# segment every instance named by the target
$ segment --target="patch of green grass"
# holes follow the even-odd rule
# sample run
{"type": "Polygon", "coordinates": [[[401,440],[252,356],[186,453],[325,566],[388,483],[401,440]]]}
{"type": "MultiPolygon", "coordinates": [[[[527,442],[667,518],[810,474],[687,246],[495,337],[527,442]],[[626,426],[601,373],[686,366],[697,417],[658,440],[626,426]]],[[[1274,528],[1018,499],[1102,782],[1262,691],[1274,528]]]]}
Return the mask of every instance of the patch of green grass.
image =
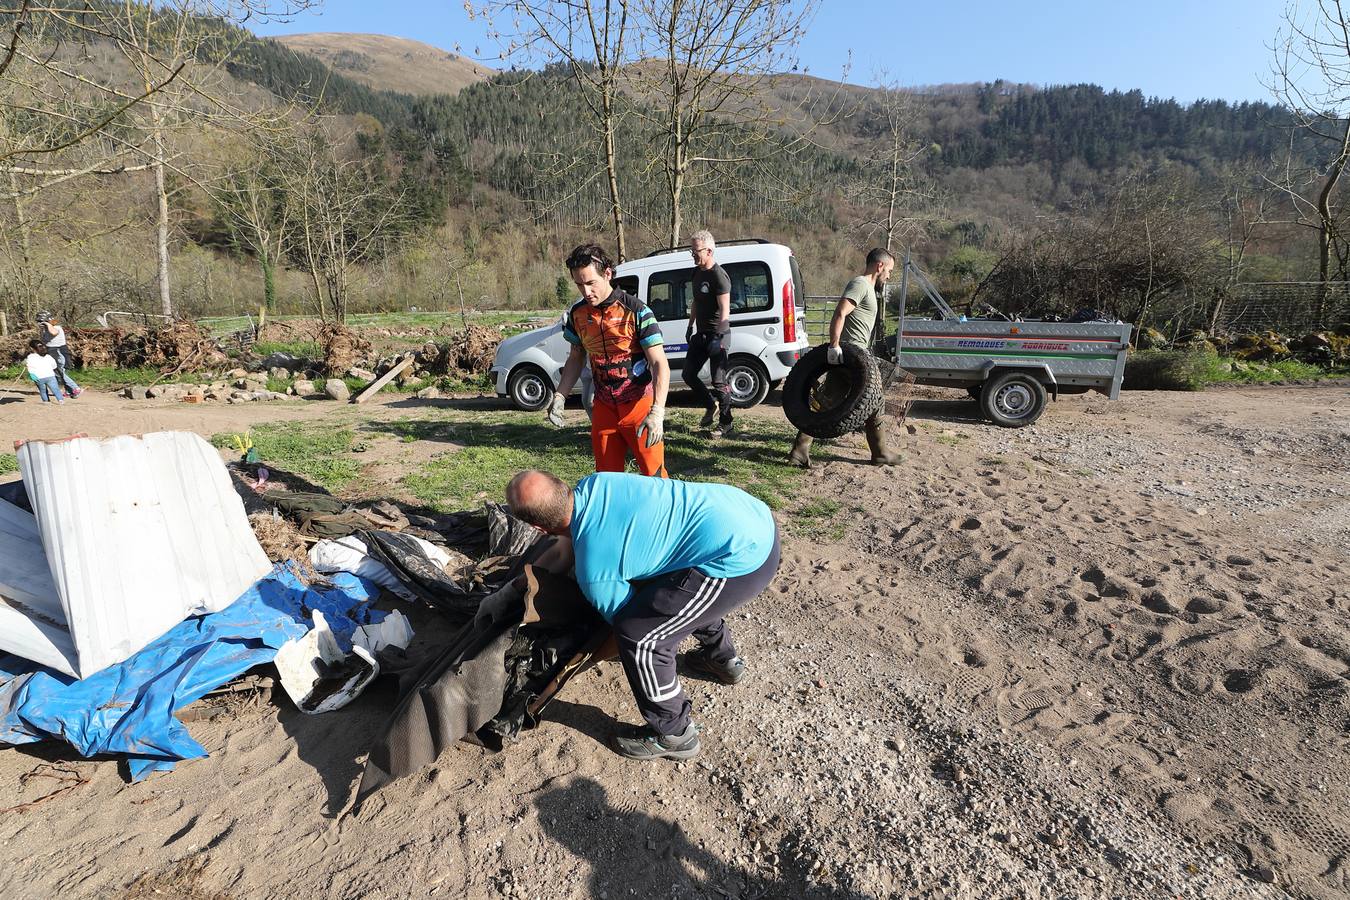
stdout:
{"type": "Polygon", "coordinates": [[[292,385],[294,380],[292,377],[280,378],[269,376],[266,383],[267,389],[274,392],[287,393],[292,385]]]}
{"type": "MultiPolygon", "coordinates": [[[[93,368],[69,370],[72,378],[82,387],[103,388],[113,388],[131,385],[147,385],[161,377],[158,369],[151,367],[125,369],[115,368],[93,368]]],[[[0,369],[0,382],[12,380],[21,377],[27,382],[26,369],[21,363],[0,369]]]]}
{"type": "Polygon", "coordinates": [[[265,357],[274,353],[284,353],[292,356],[315,360],[323,360],[323,351],[317,342],[307,341],[282,342],[270,341],[260,341],[255,344],[253,350],[258,356],[265,357]]]}
{"type": "Polygon", "coordinates": [[[1328,377],[1336,373],[1293,359],[1282,360],[1266,363],[1248,362],[1211,356],[1209,365],[1205,373],[1207,381],[1213,383],[1264,383],[1293,380],[1313,380],[1328,377]]]}
{"type": "MultiPolygon", "coordinates": [[[[354,435],[350,428],[284,422],[256,426],[250,433],[260,459],[297,474],[329,490],[341,489],[359,474],[360,464],[351,457],[354,435]]],[[[212,436],[213,445],[222,448],[234,448],[233,436],[230,432],[212,436]]]]}
{"type": "Polygon", "coordinates": [[[10,453],[0,453],[0,475],[6,475],[15,473],[19,470],[17,458],[16,454],[10,453]]]}
{"type": "MultiPolygon", "coordinates": [[[[501,502],[506,484],[517,472],[529,468],[547,469],[570,483],[594,471],[588,424],[581,413],[568,412],[572,424],[559,430],[546,425],[541,414],[510,411],[436,409],[425,419],[367,423],[366,428],[400,437],[459,445],[404,477],[401,482],[417,499],[446,512],[476,507],[485,499],[501,502]]],[[[671,476],[693,481],[717,481],[737,485],[775,509],[783,508],[798,492],[803,472],[786,463],[786,450],[794,433],[783,423],[739,419],[740,433],[714,441],[694,428],[702,413],[696,411],[672,410],[667,415],[666,464],[671,476]]]]}
{"type": "Polygon", "coordinates": [[[1199,350],[1141,350],[1129,354],[1126,363],[1122,388],[1129,390],[1155,390],[1200,391],[1210,381],[1218,363],[1218,356],[1199,350]]]}
{"type": "Polygon", "coordinates": [[[838,542],[847,533],[848,523],[837,518],[843,508],[842,504],[830,498],[815,498],[792,510],[790,514],[797,531],[803,536],[816,541],[838,542]]]}
{"type": "Polygon", "coordinates": [[[991,456],[981,457],[979,461],[981,465],[992,467],[1002,467],[1008,463],[1003,457],[991,456]]]}
{"type": "Polygon", "coordinates": [[[1222,383],[1255,384],[1296,380],[1312,380],[1336,376],[1341,373],[1291,359],[1266,363],[1241,361],[1202,350],[1146,350],[1131,353],[1127,361],[1123,387],[1128,390],[1164,390],[1201,391],[1209,384],[1222,383]]]}
{"type": "Polygon", "coordinates": [[[941,434],[937,436],[936,441],[947,446],[959,446],[961,442],[969,436],[962,433],[954,433],[952,434],[941,434]]]}

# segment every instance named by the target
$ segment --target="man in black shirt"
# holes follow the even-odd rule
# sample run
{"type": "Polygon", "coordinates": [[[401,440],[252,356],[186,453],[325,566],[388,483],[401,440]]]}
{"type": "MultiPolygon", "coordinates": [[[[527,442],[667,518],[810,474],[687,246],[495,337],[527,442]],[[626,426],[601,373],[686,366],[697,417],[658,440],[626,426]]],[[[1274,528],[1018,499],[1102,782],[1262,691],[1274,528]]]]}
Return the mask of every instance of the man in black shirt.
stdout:
{"type": "Polygon", "coordinates": [[[716,438],[728,432],[732,424],[730,393],[727,381],[731,282],[725,270],[714,262],[715,242],[708,230],[699,230],[690,237],[690,251],[696,265],[693,281],[693,297],[687,331],[688,348],[683,367],[683,379],[705,407],[706,412],[699,425],[704,428],[713,427],[712,434],[716,438]],[[705,362],[710,364],[712,387],[711,393],[698,376],[705,362]]]}

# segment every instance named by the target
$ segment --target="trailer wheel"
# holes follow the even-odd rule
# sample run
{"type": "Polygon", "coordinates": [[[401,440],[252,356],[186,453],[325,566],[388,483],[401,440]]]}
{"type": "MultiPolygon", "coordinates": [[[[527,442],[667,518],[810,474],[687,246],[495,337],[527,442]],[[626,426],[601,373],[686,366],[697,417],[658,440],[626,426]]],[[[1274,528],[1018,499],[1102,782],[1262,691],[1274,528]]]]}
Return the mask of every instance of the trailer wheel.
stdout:
{"type": "Polygon", "coordinates": [[[828,345],[820,345],[807,352],[795,363],[784,382],[782,405],[787,419],[801,431],[816,438],[829,439],[860,430],[883,403],[883,383],[876,361],[865,349],[842,343],[843,362],[832,367],[827,360],[828,345]]]}
{"type": "Polygon", "coordinates": [[[1022,372],[1010,371],[995,376],[985,383],[980,396],[981,409],[989,419],[999,426],[1013,428],[1025,427],[1035,422],[1043,412],[1047,402],[1047,392],[1042,383],[1032,375],[1022,372]]]}

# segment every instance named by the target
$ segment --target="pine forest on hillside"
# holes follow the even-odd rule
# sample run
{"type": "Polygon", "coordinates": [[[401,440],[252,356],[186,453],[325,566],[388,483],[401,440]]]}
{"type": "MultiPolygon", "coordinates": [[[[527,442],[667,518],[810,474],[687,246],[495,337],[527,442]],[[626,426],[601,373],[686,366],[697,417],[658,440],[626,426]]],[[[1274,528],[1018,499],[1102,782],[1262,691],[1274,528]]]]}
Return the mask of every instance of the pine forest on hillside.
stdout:
{"type": "MultiPolygon", "coordinates": [[[[340,317],[353,310],[552,307],[570,295],[559,262],[569,246],[589,237],[634,256],[664,247],[703,226],[723,238],[763,235],[795,247],[812,293],[834,292],[873,243],[909,249],[956,303],[989,303],[1008,312],[1061,311],[1087,304],[1166,327],[1203,326],[1238,282],[1345,280],[1350,257],[1340,231],[1338,114],[1299,112],[1295,103],[1179,102],[1085,85],[1038,87],[1008,83],[864,88],[793,73],[786,50],[759,68],[721,59],[719,103],[698,110],[636,36],[625,60],[534,44],[518,65],[447,94],[382,91],[332,71],[323,61],[239,28],[245,12],[254,17],[295,13],[306,1],[182,0],[166,4],[92,2],[80,16],[40,10],[27,0],[2,0],[0,34],[13,48],[0,67],[0,309],[20,323],[45,306],[79,322],[109,309],[194,316],[268,309],[340,317]]],[[[758,33],[793,46],[809,6],[778,2],[758,33]]],[[[675,37],[693,46],[707,37],[692,29],[675,37]]],[[[498,16],[519,6],[505,3],[483,11],[498,16]]]]}

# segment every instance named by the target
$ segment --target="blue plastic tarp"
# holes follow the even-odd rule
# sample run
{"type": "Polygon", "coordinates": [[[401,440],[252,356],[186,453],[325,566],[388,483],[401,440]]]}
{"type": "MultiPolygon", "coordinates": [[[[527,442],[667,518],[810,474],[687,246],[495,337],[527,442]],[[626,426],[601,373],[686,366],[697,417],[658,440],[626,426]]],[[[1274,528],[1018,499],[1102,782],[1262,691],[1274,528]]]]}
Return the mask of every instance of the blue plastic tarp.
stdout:
{"type": "Polygon", "coordinates": [[[0,744],[21,744],[51,739],[67,741],[84,757],[110,753],[127,758],[132,779],[139,780],[152,772],[171,769],[176,761],[208,755],[172,714],[257,665],[269,662],[284,643],[312,629],[312,611],[320,609],[341,642],[348,644],[356,626],[380,621],[385,613],[372,609],[367,602],[380,592],[376,585],[344,572],[332,577],[333,586],[306,588],[291,570],[279,565],[226,609],[186,620],[128,659],[79,680],[13,656],[0,656],[0,744]]]}

